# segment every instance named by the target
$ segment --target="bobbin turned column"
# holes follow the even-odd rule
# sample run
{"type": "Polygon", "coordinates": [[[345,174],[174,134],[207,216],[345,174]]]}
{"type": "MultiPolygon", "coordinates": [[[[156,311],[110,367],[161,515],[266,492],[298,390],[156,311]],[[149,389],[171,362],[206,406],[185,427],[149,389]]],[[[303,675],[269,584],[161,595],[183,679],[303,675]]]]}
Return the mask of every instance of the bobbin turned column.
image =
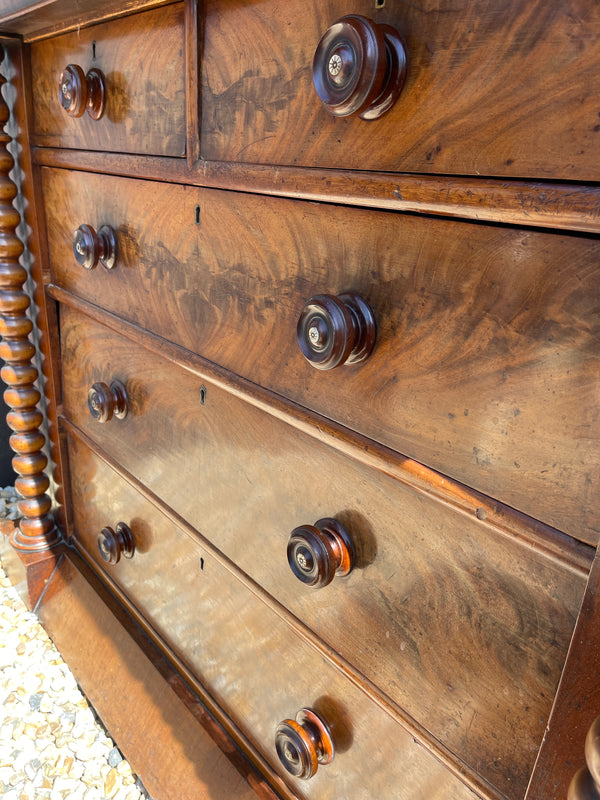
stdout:
{"type": "MultiPolygon", "coordinates": [[[[11,536],[11,545],[23,556],[21,560],[27,565],[43,561],[50,549],[61,540],[50,511],[52,502],[48,494],[49,480],[44,471],[47,465],[47,459],[43,452],[45,438],[40,428],[44,417],[37,407],[41,395],[35,384],[38,378],[38,369],[32,361],[35,355],[35,347],[29,338],[34,325],[27,315],[30,299],[23,289],[28,273],[18,262],[24,247],[15,232],[20,220],[19,212],[12,205],[17,193],[17,187],[8,175],[15,163],[7,148],[12,138],[3,130],[9,118],[9,110],[1,91],[6,79],[0,74],[0,333],[0,357],[5,363],[0,371],[0,375],[7,386],[4,397],[10,409],[6,421],[13,432],[9,441],[15,454],[12,461],[13,467],[18,476],[16,488],[21,497],[18,505],[22,518],[18,527],[11,536]]],[[[4,49],[0,44],[0,62],[5,58],[4,49]]]]}

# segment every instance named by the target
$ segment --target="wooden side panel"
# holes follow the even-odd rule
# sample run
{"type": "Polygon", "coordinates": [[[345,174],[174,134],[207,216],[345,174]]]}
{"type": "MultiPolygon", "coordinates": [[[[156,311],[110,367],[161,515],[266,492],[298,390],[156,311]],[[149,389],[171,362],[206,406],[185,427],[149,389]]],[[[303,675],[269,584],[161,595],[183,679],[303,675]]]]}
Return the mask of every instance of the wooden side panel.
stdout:
{"type": "Polygon", "coordinates": [[[159,670],[131,637],[119,619],[85,578],[70,557],[64,557],[53,577],[37,614],[73,672],[78,683],[152,796],[166,800],[256,800],[256,795],[174,692],[159,670]]]}
{"type": "Polygon", "coordinates": [[[33,131],[35,142],[43,146],[94,149],[116,152],[133,152],[155,155],[185,156],[186,149],[184,64],[183,43],[183,3],[96,25],[33,44],[31,50],[33,85],[33,131]],[[86,73],[91,67],[102,70],[106,78],[106,110],[101,120],[93,120],[86,114],[79,118],[71,118],[61,107],[58,96],[59,80],[63,69],[70,63],[77,63],[86,73]]]}
{"type": "Polygon", "coordinates": [[[596,544],[600,529],[596,499],[600,485],[599,416],[600,242],[596,239],[317,204],[55,170],[43,170],[52,278],[60,286],[289,398],[584,541],[596,544]],[[366,363],[320,373],[305,361],[296,342],[296,323],[305,302],[316,294],[350,291],[358,291],[373,308],[378,328],[376,349],[366,363]],[[120,255],[116,269],[86,271],[76,264],[72,251],[72,232],[84,222],[97,228],[106,222],[116,229],[120,255]]]}
{"type": "MultiPolygon", "coordinates": [[[[484,522],[454,512],[446,506],[360,464],[245,403],[65,308],[62,317],[65,411],[69,418],[115,459],[197,529],[448,748],[507,794],[524,792],[563,664],[586,581],[538,553],[501,535],[484,522]],[[357,569],[321,590],[310,590],[294,577],[287,563],[286,546],[292,529],[332,515],[346,526],[358,550],[357,569]],[[122,380],[129,397],[128,417],[99,424],[87,411],[87,390],[94,382],[122,380]]],[[[75,507],[89,509],[91,475],[75,483],[75,507]]]]}
{"type": "Polygon", "coordinates": [[[277,772],[303,800],[373,800],[428,800],[433,785],[440,800],[474,800],[474,794],[352,683],[325,660],[209,554],[204,547],[173,524],[80,443],[71,438],[70,449],[76,526],[80,542],[98,559],[96,542],[98,530],[108,522],[125,521],[130,527],[136,543],[136,554],[107,569],[159,634],[172,647],[277,772]],[[305,706],[317,707],[337,732],[337,757],[308,781],[298,781],[287,775],[279,763],[275,748],[276,725],[305,706]]]}
{"type": "Polygon", "coordinates": [[[525,800],[564,800],[567,796],[571,782],[578,771],[587,764],[597,763],[593,748],[585,749],[586,737],[589,729],[600,713],[600,685],[598,671],[600,659],[600,554],[598,552],[590,574],[585,595],[552,712],[533,776],[525,800]]]}
{"type": "Polygon", "coordinates": [[[600,139],[597,66],[600,55],[600,7],[596,0],[444,0],[375,3],[371,0],[356,0],[350,7],[345,0],[272,0],[260,3],[224,0],[207,0],[206,7],[201,143],[204,158],[259,163],[446,174],[598,180],[600,173],[600,139]],[[312,85],[312,59],[321,36],[337,20],[350,12],[395,26],[406,43],[409,64],[407,82],[398,102],[384,117],[371,123],[354,118],[334,118],[324,109],[312,85]]]}

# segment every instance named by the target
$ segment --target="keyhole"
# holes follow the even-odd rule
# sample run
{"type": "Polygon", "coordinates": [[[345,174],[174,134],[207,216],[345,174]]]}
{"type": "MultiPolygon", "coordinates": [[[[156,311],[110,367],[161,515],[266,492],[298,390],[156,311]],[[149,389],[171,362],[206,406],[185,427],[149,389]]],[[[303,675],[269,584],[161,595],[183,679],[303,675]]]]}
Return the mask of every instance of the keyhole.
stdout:
{"type": "Polygon", "coordinates": [[[195,212],[195,220],[196,224],[200,224],[200,206],[198,205],[196,205],[195,212]]]}
{"type": "Polygon", "coordinates": [[[95,60],[96,60],[96,41],[93,41],[92,44],[92,59],[95,60]]]}
{"type": "Polygon", "coordinates": [[[205,405],[206,401],[207,391],[206,387],[203,385],[200,390],[200,399],[201,405],[205,405]]]}
{"type": "Polygon", "coordinates": [[[385,5],[385,0],[375,0],[375,8],[383,8],[385,5]]]}
{"type": "Polygon", "coordinates": [[[200,566],[202,572],[204,569],[204,559],[202,556],[200,559],[200,566]]]}

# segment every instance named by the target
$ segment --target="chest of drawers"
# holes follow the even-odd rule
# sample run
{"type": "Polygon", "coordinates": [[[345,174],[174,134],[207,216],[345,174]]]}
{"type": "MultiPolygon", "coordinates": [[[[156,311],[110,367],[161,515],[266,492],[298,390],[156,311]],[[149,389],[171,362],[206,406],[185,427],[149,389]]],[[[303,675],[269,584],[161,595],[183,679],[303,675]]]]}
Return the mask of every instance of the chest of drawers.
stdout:
{"type": "Polygon", "coordinates": [[[0,347],[23,517],[2,557],[73,668],[84,690],[155,798],[283,798],[287,800],[594,800],[600,791],[599,566],[600,162],[600,10],[593,0],[403,3],[384,0],[312,3],[238,0],[34,4],[14,1],[0,14],[9,118],[2,159],[0,347]],[[16,193],[28,250],[21,259],[16,193]]]}

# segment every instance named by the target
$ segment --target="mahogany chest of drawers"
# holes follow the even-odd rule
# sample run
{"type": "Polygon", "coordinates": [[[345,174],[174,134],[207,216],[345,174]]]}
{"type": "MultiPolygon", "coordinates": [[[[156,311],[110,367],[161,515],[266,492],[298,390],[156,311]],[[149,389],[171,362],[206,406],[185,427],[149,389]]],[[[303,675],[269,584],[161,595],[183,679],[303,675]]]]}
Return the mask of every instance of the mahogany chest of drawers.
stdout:
{"type": "Polygon", "coordinates": [[[598,492],[600,484],[600,6],[593,0],[445,0],[441,2],[228,0],[11,2],[0,11],[4,81],[0,222],[0,348],[23,517],[2,557],[71,665],[81,685],[155,798],[253,798],[296,800],[592,800],[600,796],[600,589],[598,492]]]}

